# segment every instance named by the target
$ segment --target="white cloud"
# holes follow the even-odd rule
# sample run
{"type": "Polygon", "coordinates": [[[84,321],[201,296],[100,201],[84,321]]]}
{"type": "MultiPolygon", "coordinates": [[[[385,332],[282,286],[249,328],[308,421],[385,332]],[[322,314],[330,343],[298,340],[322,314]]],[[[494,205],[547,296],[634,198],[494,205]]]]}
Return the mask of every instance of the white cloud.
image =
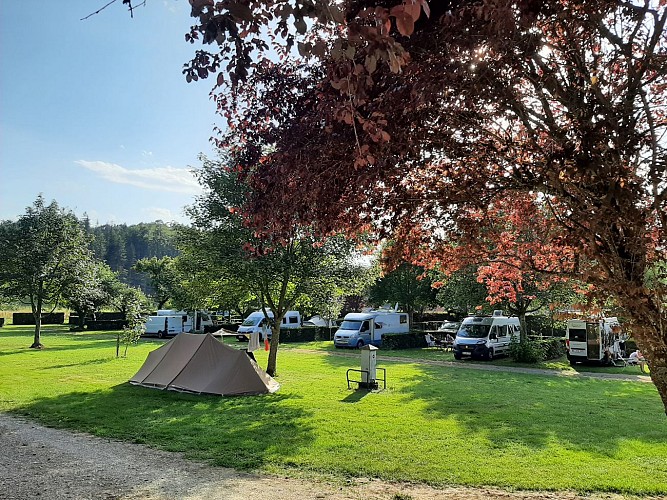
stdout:
{"type": "Polygon", "coordinates": [[[93,161],[77,160],[75,163],[97,174],[106,181],[119,184],[125,184],[149,190],[172,192],[193,195],[198,195],[202,193],[202,189],[191,171],[187,169],[170,167],[171,166],[136,170],[131,170],[116,164],[99,161],[93,161]]]}

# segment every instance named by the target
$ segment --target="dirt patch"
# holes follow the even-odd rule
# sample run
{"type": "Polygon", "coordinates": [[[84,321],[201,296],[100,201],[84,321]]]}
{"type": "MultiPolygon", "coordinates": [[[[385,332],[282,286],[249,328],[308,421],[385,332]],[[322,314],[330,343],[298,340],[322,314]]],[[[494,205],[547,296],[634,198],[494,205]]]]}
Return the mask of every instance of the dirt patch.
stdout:
{"type": "Polygon", "coordinates": [[[334,500],[399,500],[418,499],[428,500],[451,499],[474,500],[490,499],[494,500],[591,499],[622,499],[621,495],[580,496],[573,492],[511,492],[490,488],[463,488],[455,487],[439,489],[416,485],[369,480],[356,480],[342,485],[334,482],[316,481],[242,473],[230,469],[215,467],[185,459],[179,454],[155,450],[141,445],[97,438],[89,435],[44,427],[21,418],[0,414],[0,448],[2,455],[0,462],[0,499],[31,500],[36,498],[59,499],[91,499],[193,500],[216,499],[240,500],[266,498],[281,500],[329,499],[334,500]]]}

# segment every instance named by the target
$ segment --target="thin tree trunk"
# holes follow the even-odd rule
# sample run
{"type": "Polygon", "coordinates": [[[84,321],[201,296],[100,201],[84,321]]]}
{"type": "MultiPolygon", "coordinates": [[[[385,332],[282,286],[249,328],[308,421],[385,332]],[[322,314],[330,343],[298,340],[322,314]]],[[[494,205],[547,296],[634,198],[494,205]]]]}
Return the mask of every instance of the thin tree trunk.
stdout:
{"type": "Polygon", "coordinates": [[[40,292],[37,298],[37,303],[32,302],[33,315],[35,322],[34,338],[33,343],[29,348],[40,349],[44,346],[41,343],[41,320],[42,302],[42,298],[41,294],[42,288],[40,284],[40,292]]]}

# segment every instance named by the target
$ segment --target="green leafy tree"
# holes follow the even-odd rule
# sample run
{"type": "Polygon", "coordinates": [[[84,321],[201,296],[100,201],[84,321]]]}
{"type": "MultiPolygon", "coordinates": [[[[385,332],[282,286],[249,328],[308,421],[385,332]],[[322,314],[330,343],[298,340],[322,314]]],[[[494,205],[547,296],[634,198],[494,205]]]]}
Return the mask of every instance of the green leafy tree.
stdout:
{"type": "Polygon", "coordinates": [[[175,262],[175,258],[167,256],[159,258],[155,257],[142,259],[136,262],[133,269],[148,275],[150,285],[153,291],[153,297],[157,304],[157,308],[161,309],[177,292],[179,277],[175,262]]]}
{"type": "Polygon", "coordinates": [[[358,274],[352,271],[358,256],[354,245],[342,237],[321,238],[313,235],[304,230],[298,230],[277,241],[257,237],[247,225],[239,207],[243,205],[248,190],[234,170],[233,164],[228,157],[217,163],[202,156],[202,167],[198,172],[200,182],[207,191],[189,211],[194,221],[194,230],[190,235],[188,248],[181,249],[194,260],[209,261],[208,268],[217,270],[215,274],[238,280],[256,297],[272,329],[271,347],[266,371],[271,375],[276,375],[277,357],[281,321],[287,311],[323,291],[330,292],[337,288],[355,290],[358,274]],[[273,318],[269,318],[268,310],[273,312],[273,318]]]}
{"type": "Polygon", "coordinates": [[[107,264],[92,259],[87,262],[82,262],[81,268],[83,272],[74,278],[65,288],[63,292],[63,304],[77,313],[79,322],[78,326],[82,331],[87,317],[93,317],[102,307],[112,305],[114,294],[120,284],[117,274],[113,272],[107,264]]]}
{"type": "Polygon", "coordinates": [[[392,271],[379,278],[375,284],[370,288],[369,297],[370,302],[377,306],[386,303],[394,304],[398,302],[412,318],[413,312],[421,312],[426,308],[436,303],[437,290],[433,288],[431,277],[425,274],[424,268],[404,262],[392,271]]]}
{"type": "Polygon", "coordinates": [[[4,222],[0,228],[0,292],[4,297],[29,302],[35,321],[34,341],[30,348],[41,348],[41,317],[43,308],[48,304],[55,309],[62,299],[64,291],[75,283],[81,283],[80,277],[88,272],[92,258],[86,237],[76,217],[69,211],[60,208],[54,200],[46,206],[41,194],[36,200],[16,222],[4,222]]]}
{"type": "Polygon", "coordinates": [[[477,270],[475,266],[468,266],[457,271],[448,276],[443,276],[440,280],[436,280],[434,284],[438,289],[436,300],[442,307],[455,311],[461,315],[466,315],[476,310],[477,306],[482,306],[482,310],[486,312],[490,312],[490,305],[485,301],[488,294],[485,285],[478,282],[476,276],[477,270]]]}

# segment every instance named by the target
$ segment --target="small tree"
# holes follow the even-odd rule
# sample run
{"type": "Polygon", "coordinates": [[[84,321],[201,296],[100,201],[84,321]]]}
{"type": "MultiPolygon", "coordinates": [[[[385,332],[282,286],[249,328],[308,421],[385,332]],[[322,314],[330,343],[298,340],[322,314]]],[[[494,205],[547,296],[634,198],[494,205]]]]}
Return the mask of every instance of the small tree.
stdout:
{"type": "Polygon", "coordinates": [[[92,257],[84,234],[77,219],[73,213],[60,208],[54,200],[47,207],[41,194],[36,200],[16,222],[5,222],[0,227],[0,293],[7,298],[23,301],[27,300],[30,305],[35,322],[34,340],[30,348],[41,348],[41,318],[43,307],[50,305],[55,309],[60,302],[66,289],[74,283],[81,283],[80,277],[88,272],[92,257]]]}
{"type": "Polygon", "coordinates": [[[121,343],[124,346],[123,357],[127,357],[127,352],[130,345],[136,344],[145,331],[145,319],[141,316],[142,306],[142,302],[138,296],[132,299],[128,293],[128,299],[124,306],[126,312],[125,316],[128,324],[117,336],[116,353],[116,357],[119,357],[121,343]]]}

